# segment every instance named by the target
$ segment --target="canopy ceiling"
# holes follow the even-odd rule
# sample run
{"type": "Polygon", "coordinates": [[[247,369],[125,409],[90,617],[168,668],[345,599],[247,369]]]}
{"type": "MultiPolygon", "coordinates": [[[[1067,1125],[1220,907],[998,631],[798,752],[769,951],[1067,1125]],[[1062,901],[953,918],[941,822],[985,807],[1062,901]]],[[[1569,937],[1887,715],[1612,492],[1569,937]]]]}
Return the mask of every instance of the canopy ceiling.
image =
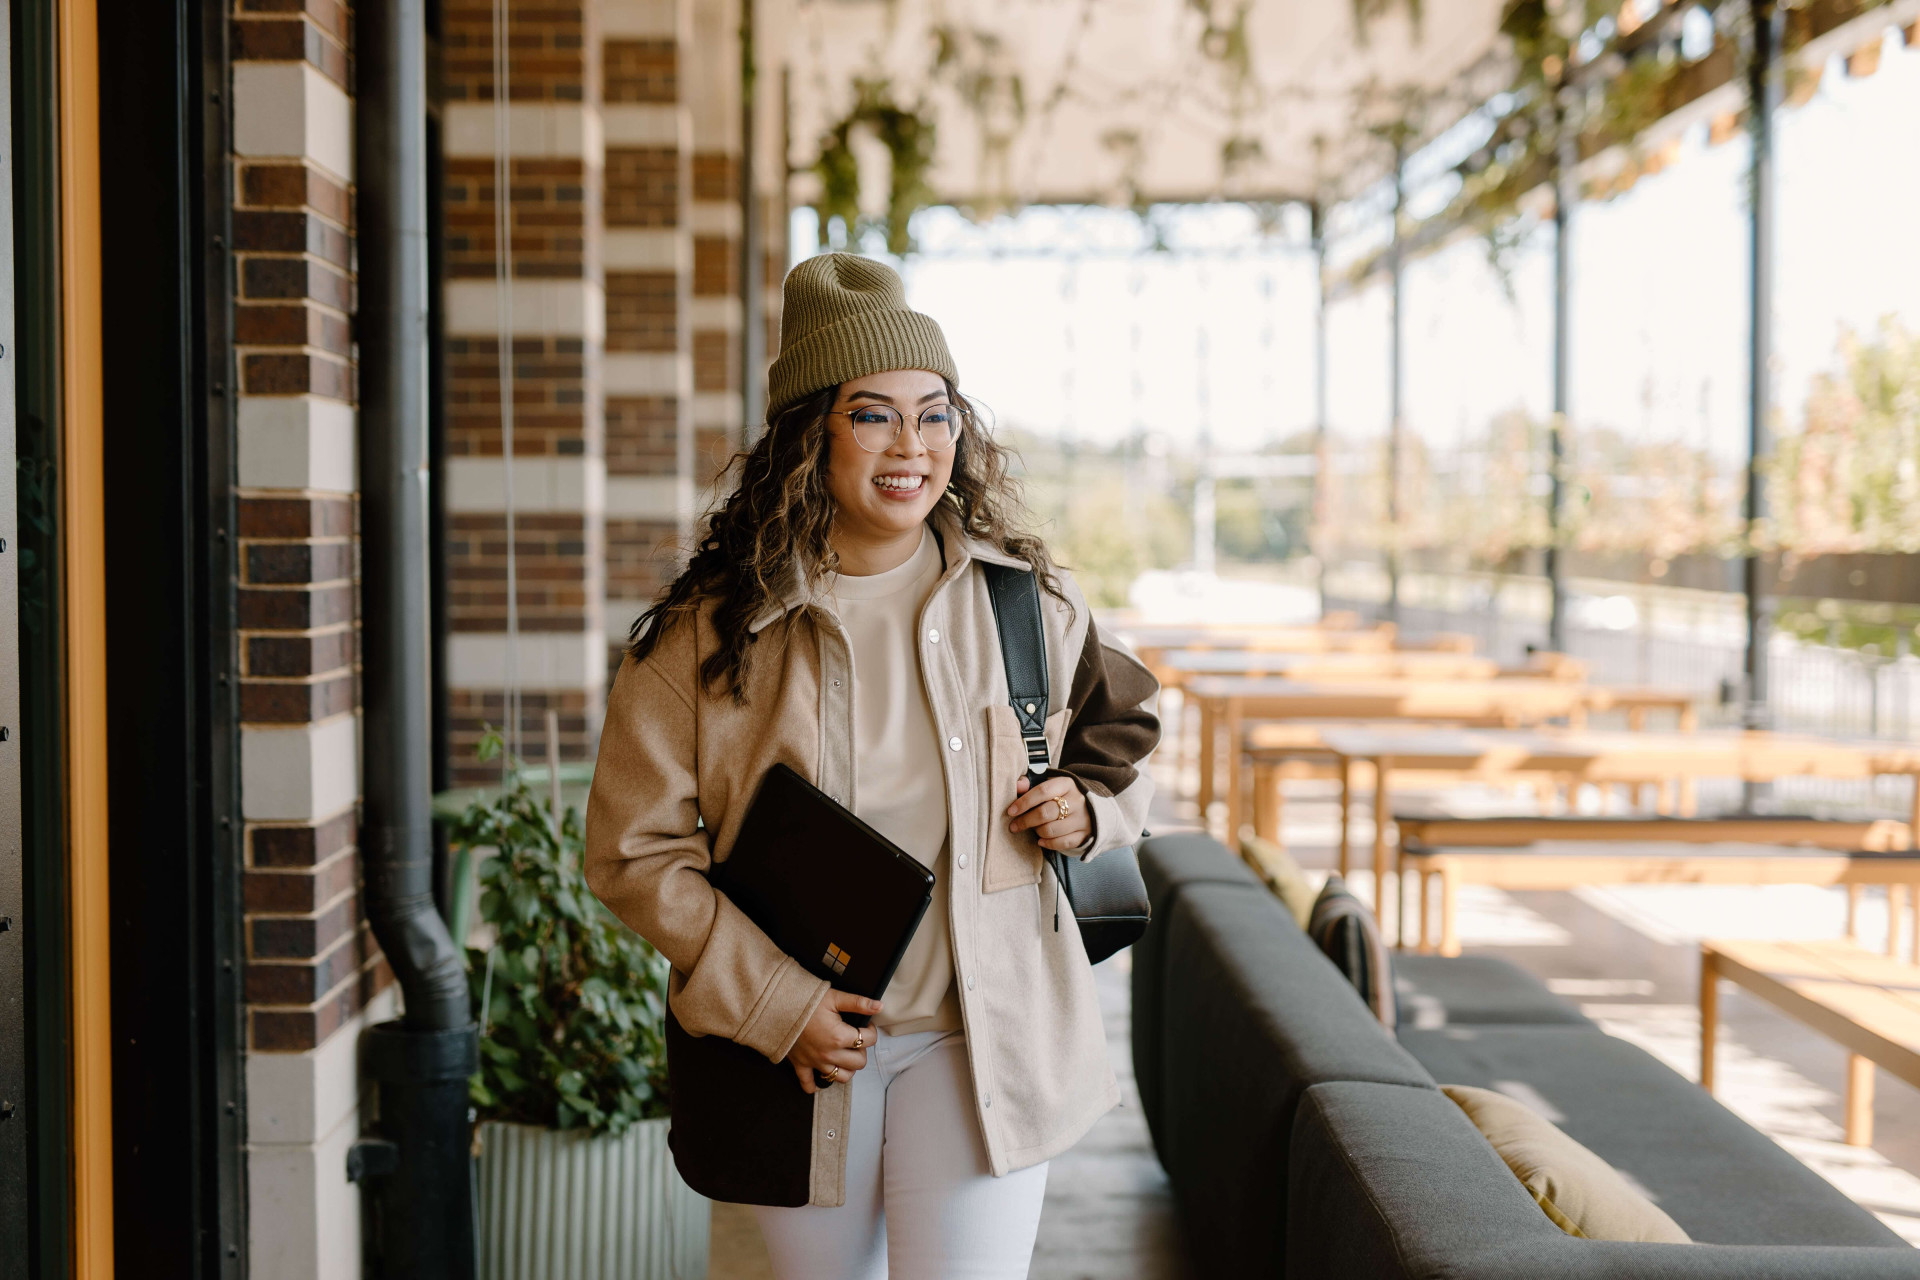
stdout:
{"type": "MultiPolygon", "coordinates": [[[[937,200],[980,208],[1036,203],[1126,204],[1221,199],[1278,200],[1350,195],[1389,169],[1391,148],[1381,131],[1404,120],[1425,138],[1501,87],[1505,70],[1498,0],[1417,0],[1418,21],[1411,20],[1407,0],[800,0],[789,11],[791,164],[805,171],[818,156],[821,137],[853,109],[857,80],[885,81],[893,102],[934,119],[937,141],[929,178],[937,200]],[[1356,27],[1356,8],[1383,11],[1356,27]]],[[[872,188],[885,180],[885,147],[856,129],[852,147],[862,175],[862,205],[877,204],[872,188]]],[[[808,200],[818,188],[811,174],[802,174],[795,194],[808,200]]]]}

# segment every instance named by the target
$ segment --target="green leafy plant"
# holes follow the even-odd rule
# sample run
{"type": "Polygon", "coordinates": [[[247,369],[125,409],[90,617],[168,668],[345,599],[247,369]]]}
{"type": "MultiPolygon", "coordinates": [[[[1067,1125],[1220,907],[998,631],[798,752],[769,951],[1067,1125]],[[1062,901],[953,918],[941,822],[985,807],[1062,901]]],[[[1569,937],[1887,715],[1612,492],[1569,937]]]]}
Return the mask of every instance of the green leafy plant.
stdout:
{"type": "MultiPolygon", "coordinates": [[[[467,948],[471,999],[482,1030],[479,1070],[470,1081],[470,1099],[483,1119],[618,1135],[634,1122],[667,1114],[664,1033],[667,962],[609,913],[590,890],[584,874],[582,817],[570,806],[556,823],[551,809],[510,769],[512,780],[497,796],[471,804],[449,833],[454,846],[493,853],[482,865],[479,915],[495,932],[491,948],[467,948]]],[[[481,760],[499,759],[503,746],[491,729],[481,743],[481,760]]]]}

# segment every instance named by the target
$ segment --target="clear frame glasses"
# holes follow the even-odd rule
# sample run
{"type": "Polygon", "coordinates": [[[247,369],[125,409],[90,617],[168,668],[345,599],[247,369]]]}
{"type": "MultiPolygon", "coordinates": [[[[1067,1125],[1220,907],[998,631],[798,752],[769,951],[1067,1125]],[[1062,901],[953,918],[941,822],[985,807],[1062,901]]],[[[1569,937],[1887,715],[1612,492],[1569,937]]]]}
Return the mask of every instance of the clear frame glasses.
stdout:
{"type": "MultiPolygon", "coordinates": [[[[856,443],[867,452],[883,452],[892,446],[907,420],[892,406],[872,404],[831,412],[848,417],[856,443]]],[[[915,430],[923,446],[930,452],[944,452],[956,444],[970,415],[949,401],[922,408],[915,419],[915,430]]]]}

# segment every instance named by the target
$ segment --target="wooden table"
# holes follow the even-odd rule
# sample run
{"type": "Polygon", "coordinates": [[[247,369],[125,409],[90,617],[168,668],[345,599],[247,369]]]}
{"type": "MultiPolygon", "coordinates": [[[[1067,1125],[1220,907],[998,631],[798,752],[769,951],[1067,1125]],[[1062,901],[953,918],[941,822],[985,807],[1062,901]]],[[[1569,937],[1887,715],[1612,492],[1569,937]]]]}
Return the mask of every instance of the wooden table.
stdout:
{"type": "Polygon", "coordinates": [[[1582,724],[1587,704],[1588,686],[1556,680],[1525,678],[1479,680],[1367,680],[1312,682],[1276,677],[1196,676],[1185,689],[1201,708],[1199,804],[1203,816],[1214,799],[1217,767],[1217,739],[1223,729],[1229,745],[1226,794],[1229,838],[1237,838],[1244,802],[1242,749],[1257,742],[1243,737],[1243,727],[1251,720],[1379,721],[1420,721],[1518,727],[1560,718],[1582,724]]]}
{"type": "MultiPolygon", "coordinates": [[[[1407,851],[1400,864],[1415,872],[1418,886],[1418,951],[1456,957],[1461,951],[1457,925],[1457,893],[1460,885],[1473,884],[1518,891],[1561,890],[1619,884],[1762,885],[1787,884],[1848,887],[1849,898],[1866,886],[1885,887],[1891,927],[1888,940],[1889,955],[1898,950],[1900,914],[1909,889],[1920,884],[1920,855],[1888,857],[1842,853],[1792,853],[1777,848],[1734,845],[1710,852],[1695,845],[1640,844],[1629,850],[1601,853],[1545,847],[1526,851],[1407,851]],[[1439,884],[1440,925],[1437,945],[1432,933],[1432,883],[1439,884]]],[[[1904,823],[1883,823],[1891,831],[1888,840],[1905,849],[1909,839],[1904,823]]],[[[1404,917],[1393,930],[1396,946],[1408,945],[1404,917]]],[[[1855,913],[1848,912],[1848,937],[1855,936],[1855,913]]],[[[1920,912],[1920,895],[1914,896],[1915,909],[1920,912]]],[[[1919,921],[1914,936],[1920,941],[1919,921]]]]}
{"type": "Polygon", "coordinates": [[[1172,650],[1257,651],[1307,654],[1353,652],[1388,652],[1395,648],[1396,630],[1389,625],[1360,630],[1303,626],[1279,627],[1181,627],[1120,625],[1112,629],[1149,667],[1160,655],[1172,650]]]}
{"type": "MultiPolygon", "coordinates": [[[[1920,775],[1920,753],[1907,748],[1759,731],[1649,733],[1535,730],[1522,733],[1440,731],[1411,728],[1330,728],[1318,734],[1320,748],[1333,756],[1341,769],[1343,798],[1340,861],[1343,872],[1350,864],[1349,814],[1354,764],[1364,761],[1375,766],[1374,870],[1384,870],[1391,775],[1395,769],[1452,770],[1493,780],[1520,774],[1550,775],[1570,784],[1660,786],[1660,811],[1692,814],[1694,783],[1705,777],[1760,782],[1792,777],[1863,779],[1889,774],[1920,775]]],[[[1920,831],[1920,786],[1916,786],[1910,823],[1920,831]]]]}
{"type": "Polygon", "coordinates": [[[1725,978],[1849,1050],[1844,1109],[1846,1142],[1858,1146],[1871,1145],[1874,1065],[1920,1088],[1920,968],[1870,952],[1849,941],[1747,941],[1707,940],[1702,942],[1700,991],[1701,1083],[1710,1093],[1714,1090],[1719,981],[1725,978]]]}

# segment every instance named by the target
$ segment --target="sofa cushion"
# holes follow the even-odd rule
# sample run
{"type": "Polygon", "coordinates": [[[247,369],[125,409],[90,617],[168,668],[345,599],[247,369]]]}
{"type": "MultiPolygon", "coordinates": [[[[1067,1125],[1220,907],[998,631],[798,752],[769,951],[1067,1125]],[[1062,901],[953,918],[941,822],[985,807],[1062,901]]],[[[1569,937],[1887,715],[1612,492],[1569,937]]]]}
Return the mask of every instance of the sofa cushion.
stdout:
{"type": "Polygon", "coordinates": [[[1577,1009],[1548,990],[1539,980],[1502,958],[1479,955],[1452,957],[1396,952],[1393,963],[1400,1028],[1430,1029],[1455,1024],[1537,1024],[1592,1025],[1577,1009]]]}
{"type": "Polygon", "coordinates": [[[1400,1031],[1400,1041],[1438,1080],[1497,1090],[1526,1102],[1641,1188],[1696,1241],[1734,1244],[1885,1245],[1902,1243],[1897,1235],[1781,1148],[1661,1062],[1624,1040],[1578,1026],[1482,1026],[1400,1031]]]}
{"type": "Polygon", "coordinates": [[[1351,983],[1384,1027],[1396,1026],[1395,999],[1391,961],[1372,912],[1348,890],[1340,875],[1330,876],[1313,906],[1307,926],[1308,935],[1351,983]]]}
{"type": "Polygon", "coordinates": [[[1277,1276],[1282,1259],[1288,1142],[1299,1095],[1308,1086],[1326,1080],[1371,1080],[1434,1090],[1432,1080],[1371,1015],[1351,985],[1292,922],[1282,905],[1263,889],[1251,893],[1230,885],[1193,884],[1180,893],[1167,917],[1161,1074],[1160,1116],[1154,1127],[1157,1148],[1173,1184],[1202,1275],[1277,1276]]]}
{"type": "MultiPolygon", "coordinates": [[[[1358,1082],[1328,1082],[1304,1093],[1291,1138],[1286,1269],[1288,1280],[1463,1280],[1623,1280],[1920,1280],[1920,1252],[1907,1247],[1755,1246],[1656,1244],[1570,1238],[1549,1221],[1459,1109],[1437,1091],[1358,1082]]],[[[1587,1036],[1581,1031],[1555,1030],[1546,1034],[1587,1036]]]]}
{"type": "Polygon", "coordinates": [[[1607,1164],[1536,1112],[1507,1096],[1487,1089],[1443,1084],[1440,1089],[1461,1109],[1556,1226],[1573,1236],[1589,1239],[1677,1243],[1691,1243],[1684,1230],[1607,1164]]]}
{"type": "Polygon", "coordinates": [[[1141,841],[1136,850],[1142,876],[1148,890],[1152,922],[1131,950],[1131,1038],[1136,1077],[1143,1113],[1157,1141],[1160,1121],[1160,1047],[1165,1037],[1160,1015],[1163,1004],[1166,921],[1175,899],[1186,885],[1216,884],[1264,896],[1268,893],[1249,869],[1222,845],[1201,833],[1162,834],[1141,841]]]}
{"type": "Polygon", "coordinates": [[[1240,840],[1241,857],[1283,902],[1299,927],[1306,928],[1317,896],[1315,886],[1295,859],[1277,842],[1246,833],[1240,840]]]}

